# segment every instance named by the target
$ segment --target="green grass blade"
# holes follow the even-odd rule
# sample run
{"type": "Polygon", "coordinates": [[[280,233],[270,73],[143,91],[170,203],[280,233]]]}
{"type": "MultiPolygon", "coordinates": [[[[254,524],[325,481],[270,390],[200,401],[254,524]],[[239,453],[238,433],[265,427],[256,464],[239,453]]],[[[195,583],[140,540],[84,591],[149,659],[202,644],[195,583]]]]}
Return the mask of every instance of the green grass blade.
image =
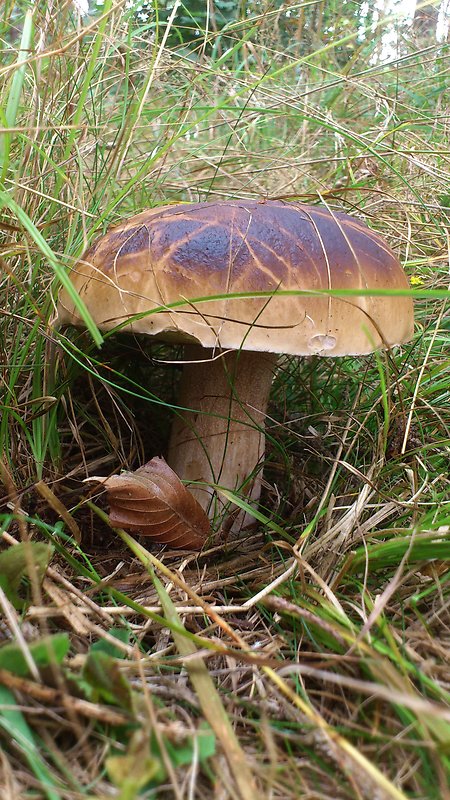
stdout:
{"type": "Polygon", "coordinates": [[[22,712],[16,709],[17,703],[13,693],[5,687],[0,685],[0,726],[5,732],[16,744],[28,762],[47,800],[61,800],[61,796],[56,783],[41,756],[37,742],[22,712]]]}
{"type": "MultiPolygon", "coordinates": [[[[25,60],[29,57],[32,46],[33,36],[33,21],[34,9],[28,9],[25,14],[21,40],[17,60],[17,66],[12,79],[5,111],[3,116],[5,127],[14,127],[16,123],[25,76],[26,68],[25,60]]],[[[11,133],[0,133],[0,158],[1,180],[3,181],[8,170],[9,162],[9,156],[11,144],[11,133]]]]}
{"type": "Polygon", "coordinates": [[[78,310],[86,327],[90,333],[96,345],[99,346],[103,343],[103,338],[95,323],[82,300],[74,289],[66,271],[40,232],[26,213],[5,191],[0,191],[0,208],[5,207],[10,209],[29,234],[54,271],[55,275],[59,282],[65,289],[78,310]]]}

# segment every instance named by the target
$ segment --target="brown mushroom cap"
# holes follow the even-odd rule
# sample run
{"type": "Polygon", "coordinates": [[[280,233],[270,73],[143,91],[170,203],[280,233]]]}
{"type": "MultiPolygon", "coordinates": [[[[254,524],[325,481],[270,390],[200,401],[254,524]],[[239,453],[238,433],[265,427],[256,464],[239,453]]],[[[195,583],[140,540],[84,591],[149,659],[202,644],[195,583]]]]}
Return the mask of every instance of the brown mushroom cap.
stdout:
{"type": "MultiPolygon", "coordinates": [[[[383,239],[358,219],[320,207],[311,207],[296,202],[239,200],[205,203],[173,205],[147,210],[110,229],[87,250],[71,272],[71,279],[100,330],[111,330],[135,315],[147,314],[126,326],[133,331],[176,341],[189,341],[210,348],[241,349],[300,355],[320,354],[331,356],[368,353],[379,347],[387,348],[412,338],[413,310],[411,297],[367,296],[279,295],[276,290],[406,290],[409,284],[400,263],[383,239]],[[219,295],[228,296],[146,314],[179,301],[219,295]],[[274,292],[274,297],[232,298],[230,293],[274,292]]],[[[72,302],[63,288],[58,303],[58,324],[83,325],[72,302]]]]}

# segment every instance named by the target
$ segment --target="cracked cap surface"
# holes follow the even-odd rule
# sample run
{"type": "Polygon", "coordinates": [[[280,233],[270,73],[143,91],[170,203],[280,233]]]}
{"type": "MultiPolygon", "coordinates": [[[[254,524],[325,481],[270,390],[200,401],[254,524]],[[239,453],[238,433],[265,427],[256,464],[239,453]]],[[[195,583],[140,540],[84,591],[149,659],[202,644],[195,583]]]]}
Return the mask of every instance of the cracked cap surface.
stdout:
{"type": "MultiPolygon", "coordinates": [[[[400,263],[381,236],[354,217],[320,207],[280,201],[232,200],[167,206],[147,210],[109,229],[106,234],[96,240],[70,272],[71,280],[101,331],[111,330],[120,324],[124,330],[153,335],[166,340],[197,342],[207,348],[240,349],[300,355],[320,354],[330,356],[361,354],[409,340],[413,332],[413,306],[411,297],[375,296],[279,295],[278,291],[363,290],[406,290],[409,283],[400,263]],[[268,297],[233,298],[229,294],[268,292],[268,297]],[[168,305],[185,300],[176,308],[167,309],[168,305]],[[189,302],[203,297],[212,298],[201,302],[189,302]]],[[[58,324],[83,325],[65,289],[61,290],[58,303],[58,324]]]]}

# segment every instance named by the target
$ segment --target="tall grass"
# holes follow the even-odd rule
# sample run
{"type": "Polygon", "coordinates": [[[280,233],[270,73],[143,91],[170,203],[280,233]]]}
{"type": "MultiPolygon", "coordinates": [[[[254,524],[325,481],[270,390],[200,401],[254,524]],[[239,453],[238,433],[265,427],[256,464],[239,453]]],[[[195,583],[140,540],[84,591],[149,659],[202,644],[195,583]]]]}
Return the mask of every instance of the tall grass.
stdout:
{"type": "Polygon", "coordinates": [[[3,549],[0,553],[0,601],[4,617],[0,655],[1,780],[9,797],[88,798],[182,797],[353,798],[443,798],[448,796],[450,721],[448,679],[450,367],[447,293],[449,256],[448,45],[416,40],[407,29],[397,57],[380,61],[380,40],[391,19],[364,35],[337,22],[316,41],[294,38],[311,11],[310,2],[284,6],[256,3],[222,29],[210,21],[186,47],[186,8],[178,2],[168,14],[138,13],[126,3],[107,0],[91,17],[80,19],[73,4],[4,3],[1,13],[0,132],[1,458],[3,549]],[[112,223],[147,207],[171,202],[254,196],[318,201],[360,216],[385,236],[404,264],[417,294],[415,340],[394,352],[361,359],[280,359],[269,412],[264,494],[258,529],[247,539],[200,554],[148,553],[123,533],[116,535],[86,501],[85,476],[135,467],[163,451],[176,402],[177,368],[164,363],[175,355],[163,345],[151,348],[132,337],[103,337],[84,311],[88,332],[57,331],[54,324],[56,291],[86,246],[112,223]]]}

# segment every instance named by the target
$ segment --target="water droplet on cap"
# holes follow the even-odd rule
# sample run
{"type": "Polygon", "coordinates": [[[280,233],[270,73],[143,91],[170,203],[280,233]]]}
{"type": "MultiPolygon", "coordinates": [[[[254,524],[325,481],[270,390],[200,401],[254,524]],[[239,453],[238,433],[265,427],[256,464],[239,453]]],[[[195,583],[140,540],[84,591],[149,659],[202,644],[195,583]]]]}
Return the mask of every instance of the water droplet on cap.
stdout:
{"type": "Polygon", "coordinates": [[[318,334],[309,339],[308,346],[313,352],[318,353],[324,351],[330,351],[334,349],[336,345],[336,337],[325,334],[318,334]]]}

